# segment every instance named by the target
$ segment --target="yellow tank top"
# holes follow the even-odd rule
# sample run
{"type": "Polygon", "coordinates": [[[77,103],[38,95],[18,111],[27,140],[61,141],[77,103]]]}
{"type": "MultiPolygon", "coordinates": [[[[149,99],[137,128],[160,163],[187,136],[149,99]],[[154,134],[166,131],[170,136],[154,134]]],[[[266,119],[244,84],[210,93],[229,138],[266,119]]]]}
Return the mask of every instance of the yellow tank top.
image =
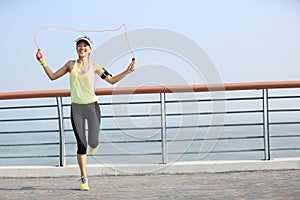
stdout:
{"type": "Polygon", "coordinates": [[[98,101],[98,99],[96,95],[95,96],[94,85],[94,81],[95,75],[93,67],[90,60],[89,63],[90,63],[89,68],[87,72],[83,74],[79,72],[77,65],[77,61],[75,61],[75,63],[70,75],[70,82],[71,96],[71,100],[73,103],[82,104],[87,104],[92,103],[98,101]]]}

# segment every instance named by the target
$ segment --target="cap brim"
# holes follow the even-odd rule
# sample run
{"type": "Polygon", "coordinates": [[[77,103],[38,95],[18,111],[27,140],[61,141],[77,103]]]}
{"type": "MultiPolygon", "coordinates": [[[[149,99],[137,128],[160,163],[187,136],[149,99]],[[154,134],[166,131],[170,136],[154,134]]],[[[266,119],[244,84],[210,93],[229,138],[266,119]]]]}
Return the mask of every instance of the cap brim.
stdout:
{"type": "Polygon", "coordinates": [[[90,41],[86,38],[80,38],[76,40],[76,44],[77,44],[81,41],[84,41],[88,43],[91,48],[92,46],[92,45],[90,41]]]}

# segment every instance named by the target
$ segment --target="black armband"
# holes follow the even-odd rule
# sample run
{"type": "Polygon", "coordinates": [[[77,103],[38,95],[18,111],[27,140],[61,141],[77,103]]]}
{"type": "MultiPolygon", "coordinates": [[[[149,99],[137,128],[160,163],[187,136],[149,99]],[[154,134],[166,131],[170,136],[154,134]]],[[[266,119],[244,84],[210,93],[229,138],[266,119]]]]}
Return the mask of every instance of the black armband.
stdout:
{"type": "Polygon", "coordinates": [[[105,71],[107,70],[103,68],[104,72],[102,73],[101,78],[104,79],[108,76],[113,76],[107,71],[105,71]]]}

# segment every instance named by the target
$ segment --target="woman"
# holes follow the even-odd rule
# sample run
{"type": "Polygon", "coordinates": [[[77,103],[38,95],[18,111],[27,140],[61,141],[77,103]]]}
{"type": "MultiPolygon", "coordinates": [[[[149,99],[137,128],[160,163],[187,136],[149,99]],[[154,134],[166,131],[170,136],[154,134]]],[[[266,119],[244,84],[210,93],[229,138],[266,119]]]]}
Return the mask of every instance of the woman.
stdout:
{"type": "Polygon", "coordinates": [[[87,158],[86,154],[87,150],[87,145],[89,145],[89,150],[91,154],[95,154],[98,149],[100,121],[100,110],[97,102],[98,99],[94,91],[94,78],[96,74],[109,83],[114,85],[128,74],[134,70],[134,58],[133,60],[126,70],[115,76],[114,77],[98,64],[89,60],[89,56],[92,50],[92,41],[87,37],[81,37],[76,40],[76,50],[78,55],[78,59],[69,61],[54,73],[48,66],[45,60],[44,56],[40,50],[36,53],[36,57],[42,66],[45,72],[51,80],[55,80],[70,72],[71,107],[71,120],[77,143],[77,159],[81,174],[80,185],[80,190],[89,190],[88,181],[86,171],[86,162],[87,158]],[[86,141],[85,126],[85,119],[88,123],[88,142],[86,141]]]}

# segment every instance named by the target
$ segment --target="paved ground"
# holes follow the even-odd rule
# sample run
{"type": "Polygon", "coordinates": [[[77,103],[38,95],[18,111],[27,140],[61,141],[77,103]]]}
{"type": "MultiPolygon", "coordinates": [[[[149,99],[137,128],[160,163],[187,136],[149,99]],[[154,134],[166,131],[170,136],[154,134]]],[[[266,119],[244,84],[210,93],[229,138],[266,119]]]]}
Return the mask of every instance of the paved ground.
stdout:
{"type": "Polygon", "coordinates": [[[62,178],[41,178],[19,179],[2,179],[0,187],[0,199],[52,199],[68,200],[73,199],[130,199],[198,199],[253,199],[257,200],[262,199],[300,199],[300,170],[293,170],[289,171],[265,171],[251,172],[202,174],[168,175],[138,176],[121,176],[99,177],[89,177],[91,191],[81,191],[78,189],[79,183],[79,178],[72,177],[62,178]]]}

